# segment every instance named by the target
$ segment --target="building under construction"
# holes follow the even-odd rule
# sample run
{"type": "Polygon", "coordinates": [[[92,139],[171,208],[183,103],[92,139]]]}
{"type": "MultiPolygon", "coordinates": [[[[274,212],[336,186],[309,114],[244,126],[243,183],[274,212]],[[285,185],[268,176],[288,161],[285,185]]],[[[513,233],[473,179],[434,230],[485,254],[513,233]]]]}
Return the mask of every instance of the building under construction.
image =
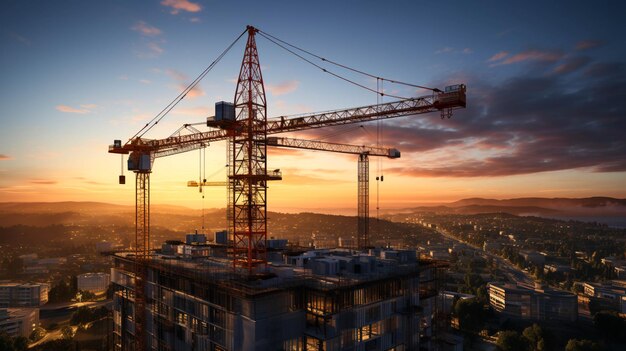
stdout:
{"type": "MultiPolygon", "coordinates": [[[[218,244],[190,244],[169,242],[141,265],[145,271],[143,327],[145,349],[155,350],[423,350],[435,349],[435,340],[438,286],[442,266],[432,261],[418,260],[414,250],[371,249],[367,252],[341,249],[329,250],[300,250],[282,247],[270,250],[268,268],[262,275],[236,274],[229,259],[225,257],[226,248],[218,244]]],[[[114,350],[133,350],[136,344],[134,315],[136,261],[133,254],[119,253],[114,256],[112,280],[116,289],[114,300],[114,350]]]]}

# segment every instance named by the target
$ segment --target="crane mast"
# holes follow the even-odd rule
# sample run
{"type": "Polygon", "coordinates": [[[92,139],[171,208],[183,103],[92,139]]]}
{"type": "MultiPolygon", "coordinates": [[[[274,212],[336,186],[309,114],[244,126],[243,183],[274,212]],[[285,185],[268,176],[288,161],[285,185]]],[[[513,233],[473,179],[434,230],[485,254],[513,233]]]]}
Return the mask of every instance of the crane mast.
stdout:
{"type": "Polygon", "coordinates": [[[376,156],[385,157],[393,159],[400,157],[400,151],[394,148],[375,147],[326,142],[291,138],[275,137],[267,137],[267,146],[273,146],[302,149],[315,150],[358,155],[357,176],[358,176],[357,207],[357,249],[361,250],[369,247],[369,156],[376,156]]]}
{"type": "Polygon", "coordinates": [[[262,75],[256,46],[255,35],[258,30],[252,26],[248,26],[248,39],[239,75],[234,101],[235,115],[235,127],[239,131],[230,138],[229,176],[229,196],[232,203],[231,213],[233,242],[232,250],[234,267],[242,267],[252,272],[253,268],[260,264],[266,264],[266,248],[267,226],[266,215],[267,205],[266,201],[268,176],[267,172],[266,155],[267,151],[265,141],[267,134],[266,99],[262,75]]]}

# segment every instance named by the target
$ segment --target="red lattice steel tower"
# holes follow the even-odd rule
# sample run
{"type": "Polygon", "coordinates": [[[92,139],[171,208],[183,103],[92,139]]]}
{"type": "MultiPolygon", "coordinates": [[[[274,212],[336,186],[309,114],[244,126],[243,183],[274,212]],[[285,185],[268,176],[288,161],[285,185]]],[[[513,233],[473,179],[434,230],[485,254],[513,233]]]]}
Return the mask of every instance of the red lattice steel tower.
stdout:
{"type": "Polygon", "coordinates": [[[266,163],[266,138],[267,134],[266,103],[266,98],[255,39],[255,34],[259,31],[252,26],[248,26],[248,39],[239,75],[234,101],[236,120],[235,126],[237,133],[230,138],[230,157],[229,186],[231,201],[231,213],[233,241],[233,266],[247,268],[250,272],[257,265],[266,263],[266,239],[267,235],[266,204],[267,183],[268,179],[266,163]]]}
{"type": "Polygon", "coordinates": [[[357,248],[361,250],[367,248],[369,244],[368,240],[369,236],[369,159],[367,153],[360,153],[358,161],[358,204],[357,208],[358,214],[357,218],[358,222],[357,227],[357,248]]]}

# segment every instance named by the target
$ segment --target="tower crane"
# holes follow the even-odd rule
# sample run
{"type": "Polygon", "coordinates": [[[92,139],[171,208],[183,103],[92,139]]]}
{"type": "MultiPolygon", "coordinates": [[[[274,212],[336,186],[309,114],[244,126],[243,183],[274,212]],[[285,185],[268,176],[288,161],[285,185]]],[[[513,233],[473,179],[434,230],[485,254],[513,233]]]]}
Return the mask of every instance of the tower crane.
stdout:
{"type": "MultiPolygon", "coordinates": [[[[259,263],[256,257],[263,253],[260,237],[266,237],[265,204],[267,180],[280,178],[279,174],[267,174],[265,140],[269,134],[299,131],[338,125],[355,123],[442,111],[447,114],[451,110],[466,107],[466,87],[462,84],[446,87],[445,91],[435,90],[430,95],[379,104],[291,117],[282,116],[265,120],[266,103],[255,41],[256,28],[249,27],[249,38],[235,97],[241,102],[230,106],[222,104],[238,111],[237,115],[216,113],[217,120],[222,116],[223,122],[218,128],[207,131],[169,137],[164,139],[145,139],[137,136],[122,146],[119,140],[109,147],[109,153],[129,154],[128,169],[136,173],[136,255],[139,259],[147,257],[149,249],[149,178],[154,160],[157,158],[194,150],[212,141],[227,140],[236,147],[231,152],[231,174],[228,183],[233,186],[232,199],[239,205],[233,206],[233,226],[237,237],[245,249],[246,257],[241,263],[249,269],[259,263]],[[249,243],[243,243],[247,237],[249,243]]],[[[207,125],[212,126],[215,118],[208,117],[207,125]]]]}
{"type": "MultiPolygon", "coordinates": [[[[218,103],[214,117],[207,118],[207,126],[212,128],[208,131],[192,131],[188,134],[179,133],[163,139],[147,139],[139,132],[122,145],[121,140],[116,140],[109,147],[109,153],[128,155],[128,169],[135,173],[136,228],[135,233],[135,260],[137,267],[135,273],[135,326],[137,337],[136,350],[144,349],[142,336],[145,302],[143,292],[146,278],[143,266],[149,257],[150,243],[150,176],[155,159],[205,147],[211,142],[227,140],[229,148],[229,202],[232,202],[230,219],[233,239],[232,258],[233,266],[243,268],[251,275],[257,266],[267,265],[265,260],[267,231],[266,210],[267,181],[281,179],[280,172],[267,172],[267,135],[414,115],[440,111],[442,117],[450,117],[452,110],[466,107],[466,88],[464,84],[449,86],[443,90],[428,88],[432,93],[425,96],[366,106],[290,117],[267,118],[267,106],[264,86],[255,38],[258,33],[272,42],[278,43],[253,26],[247,26],[246,30],[202,74],[200,78],[227,52],[244,33],[248,34],[247,41],[239,74],[233,103],[218,103]]],[[[173,108],[170,103],[163,111],[173,108]]],[[[179,101],[185,96],[181,93],[179,101]]]]}
{"type": "Polygon", "coordinates": [[[362,146],[300,139],[280,137],[267,137],[267,146],[325,151],[348,154],[358,155],[358,169],[357,214],[357,250],[365,249],[369,244],[369,156],[375,156],[386,157],[392,159],[399,158],[401,154],[399,150],[393,148],[362,146]]]}
{"type": "MultiPolygon", "coordinates": [[[[297,149],[304,149],[358,155],[358,187],[357,224],[357,248],[362,249],[367,248],[369,241],[369,156],[375,156],[386,157],[391,159],[400,158],[401,152],[394,148],[363,146],[340,143],[325,142],[321,141],[281,137],[268,137],[266,142],[267,146],[297,149]]],[[[187,181],[187,187],[198,187],[200,191],[207,186],[228,186],[228,182],[218,181],[187,181]]]]}

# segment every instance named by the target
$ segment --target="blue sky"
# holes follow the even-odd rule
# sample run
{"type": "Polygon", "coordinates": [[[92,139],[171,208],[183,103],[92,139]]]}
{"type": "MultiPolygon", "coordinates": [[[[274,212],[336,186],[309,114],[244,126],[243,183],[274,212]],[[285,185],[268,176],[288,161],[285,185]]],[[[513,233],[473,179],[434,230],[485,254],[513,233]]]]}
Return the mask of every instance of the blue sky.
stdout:
{"type": "MultiPolygon", "coordinates": [[[[424,201],[445,201],[470,196],[512,197],[521,195],[570,196],[604,195],[626,197],[623,131],[626,94],[620,84],[625,82],[626,31],[621,19],[626,9],[621,1],[556,1],[552,2],[452,1],[441,2],[413,1],[242,1],[234,2],[168,0],[160,1],[4,1],[0,19],[0,87],[0,201],[87,200],[123,202],[132,189],[115,187],[115,178],[119,171],[119,158],[106,154],[106,146],[114,139],[127,139],[168,103],[250,24],[275,36],[320,55],[384,77],[437,87],[456,82],[468,84],[468,109],[441,123],[436,115],[385,122],[389,143],[404,146],[403,159],[385,167],[399,182],[388,185],[388,201],[394,205],[424,201]],[[442,189],[439,195],[432,192],[433,186],[442,189]],[[402,189],[416,189],[408,195],[402,189]]],[[[377,96],[321,73],[262,38],[256,38],[268,96],[268,116],[373,104],[377,96]]],[[[183,123],[201,121],[212,112],[214,101],[232,100],[245,40],[241,41],[203,81],[195,95],[187,97],[149,137],[165,137],[183,123]]],[[[330,194],[345,189],[346,206],[352,202],[353,165],[340,157],[319,154],[283,153],[275,155],[277,166],[285,167],[294,179],[276,187],[278,194],[291,192],[289,186],[310,190],[331,179],[341,180],[327,189],[330,194]],[[333,165],[323,172],[320,164],[333,165]]],[[[164,174],[152,177],[160,189],[159,202],[187,203],[192,195],[175,187],[197,174],[197,154],[162,161],[164,174]]],[[[345,134],[339,141],[374,143],[366,134],[345,134]]],[[[413,97],[419,92],[400,86],[385,86],[390,93],[413,97]]],[[[223,145],[214,145],[209,164],[223,164],[223,145]]],[[[375,89],[376,81],[337,71],[375,89]]],[[[286,197],[277,203],[288,209],[291,201],[286,197]]],[[[221,206],[219,195],[211,204],[221,206]]],[[[324,203],[324,196],[312,202],[324,203]]]]}

